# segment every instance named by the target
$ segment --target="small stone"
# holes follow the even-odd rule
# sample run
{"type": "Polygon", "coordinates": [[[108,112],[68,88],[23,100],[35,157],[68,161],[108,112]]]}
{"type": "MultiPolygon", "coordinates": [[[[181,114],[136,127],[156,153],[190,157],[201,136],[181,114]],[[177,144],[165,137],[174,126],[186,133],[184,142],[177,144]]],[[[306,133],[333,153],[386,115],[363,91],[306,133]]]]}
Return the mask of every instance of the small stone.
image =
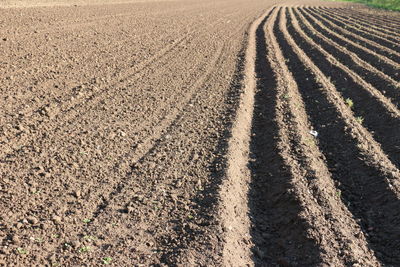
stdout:
{"type": "Polygon", "coordinates": [[[81,191],[78,190],[74,192],[74,196],[78,198],[82,197],[81,196],[81,191]]]}
{"type": "Polygon", "coordinates": [[[52,218],[53,222],[58,223],[56,224],[60,224],[62,222],[62,218],[60,216],[54,215],[52,218]]]}
{"type": "Polygon", "coordinates": [[[56,261],[56,256],[57,255],[53,254],[49,256],[48,259],[51,263],[55,263],[56,261]]]}
{"type": "Polygon", "coordinates": [[[0,255],[4,254],[5,255],[11,254],[10,253],[10,248],[9,250],[8,246],[2,246],[4,247],[0,248],[0,255]]]}
{"type": "Polygon", "coordinates": [[[75,240],[71,242],[71,245],[75,248],[77,248],[81,246],[81,243],[77,240],[75,240]]]}
{"type": "Polygon", "coordinates": [[[44,172],[44,167],[41,165],[39,165],[35,167],[36,171],[39,172],[44,172]]]}
{"type": "Polygon", "coordinates": [[[49,228],[49,226],[47,222],[43,222],[45,223],[41,223],[40,226],[41,229],[45,230],[49,228]]]}
{"type": "Polygon", "coordinates": [[[39,220],[35,217],[31,216],[27,218],[28,222],[32,224],[38,224],[39,222],[39,220]]]}
{"type": "Polygon", "coordinates": [[[14,235],[11,240],[12,240],[13,243],[17,245],[20,244],[20,240],[21,241],[19,237],[16,235],[14,235]]]}
{"type": "Polygon", "coordinates": [[[127,207],[127,212],[129,213],[133,213],[134,212],[134,208],[130,206],[127,207]]]}
{"type": "Polygon", "coordinates": [[[23,132],[25,131],[25,129],[23,125],[17,125],[15,128],[20,131],[23,132]]]}
{"type": "Polygon", "coordinates": [[[157,165],[156,164],[155,162],[150,162],[148,166],[149,166],[150,169],[155,169],[157,165]]]}

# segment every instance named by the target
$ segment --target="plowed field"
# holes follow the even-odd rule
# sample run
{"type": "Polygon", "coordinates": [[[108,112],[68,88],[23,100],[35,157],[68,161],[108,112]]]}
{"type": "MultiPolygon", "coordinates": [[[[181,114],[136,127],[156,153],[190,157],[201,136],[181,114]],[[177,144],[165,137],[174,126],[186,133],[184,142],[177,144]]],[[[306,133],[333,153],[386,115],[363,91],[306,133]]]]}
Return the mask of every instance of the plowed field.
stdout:
{"type": "Polygon", "coordinates": [[[400,13],[375,10],[358,5],[311,1],[127,1],[117,4],[98,0],[64,3],[10,1],[0,7],[0,266],[377,266],[400,266],[400,13]]]}

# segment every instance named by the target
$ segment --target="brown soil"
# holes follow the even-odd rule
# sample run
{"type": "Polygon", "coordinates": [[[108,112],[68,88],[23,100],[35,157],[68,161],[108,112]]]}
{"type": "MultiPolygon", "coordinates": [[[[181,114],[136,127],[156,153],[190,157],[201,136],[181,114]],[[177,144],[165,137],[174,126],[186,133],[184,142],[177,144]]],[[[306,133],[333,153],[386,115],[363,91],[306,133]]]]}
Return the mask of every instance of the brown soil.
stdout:
{"type": "Polygon", "coordinates": [[[105,1],[13,1],[0,1],[0,266],[384,266],[400,266],[400,71],[399,24],[398,13],[371,9],[357,4],[310,1],[210,1],[105,1]]]}

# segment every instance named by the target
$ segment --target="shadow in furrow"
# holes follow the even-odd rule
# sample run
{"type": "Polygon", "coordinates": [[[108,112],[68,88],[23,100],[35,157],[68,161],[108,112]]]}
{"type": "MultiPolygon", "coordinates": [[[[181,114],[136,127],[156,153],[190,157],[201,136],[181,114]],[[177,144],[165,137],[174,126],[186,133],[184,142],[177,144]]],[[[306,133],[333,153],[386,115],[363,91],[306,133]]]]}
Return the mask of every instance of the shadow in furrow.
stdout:
{"type": "MultiPolygon", "coordinates": [[[[330,9],[323,9],[317,8],[319,9],[313,9],[318,12],[334,18],[342,22],[346,25],[350,25],[352,29],[356,29],[361,30],[361,32],[367,36],[371,35],[372,37],[382,41],[381,45],[391,48],[396,51],[397,47],[394,43],[399,41],[393,38],[392,34],[386,32],[384,27],[381,26],[379,31],[374,30],[374,25],[371,23],[368,24],[359,19],[355,20],[350,16],[345,16],[344,14],[340,14],[335,12],[330,9]]],[[[376,42],[379,43],[379,41],[376,42]]]]}
{"type": "Polygon", "coordinates": [[[318,50],[308,44],[295,30],[291,24],[289,16],[288,18],[288,30],[299,46],[309,57],[313,58],[315,64],[331,81],[344,98],[352,100],[353,104],[352,110],[356,116],[363,120],[363,124],[372,134],[374,138],[381,144],[382,148],[396,167],[400,168],[400,135],[398,134],[400,127],[400,120],[389,113],[384,106],[361,85],[353,80],[353,78],[344,70],[332,63],[318,50]]]}
{"type": "MultiPolygon", "coordinates": [[[[356,10],[353,8],[332,8],[337,12],[341,12],[339,13],[343,14],[356,17],[356,18],[361,17],[369,21],[382,23],[385,25],[392,25],[393,29],[397,29],[398,28],[394,26],[400,26],[400,20],[396,20],[394,16],[387,16],[389,15],[383,16],[375,14],[371,14],[365,11],[366,10],[362,11],[360,10],[362,9],[356,10]]],[[[393,12],[393,15],[398,13],[397,12],[393,12]]],[[[376,25],[379,26],[383,24],[381,24],[376,25]]]]}
{"type": "Polygon", "coordinates": [[[307,235],[308,223],[298,215],[302,209],[301,205],[294,195],[291,182],[293,178],[279,151],[278,142],[279,128],[275,119],[277,110],[277,81],[267,57],[267,49],[264,29],[266,18],[256,30],[256,63],[257,87],[252,125],[252,137],[250,146],[252,159],[249,165],[252,177],[249,194],[249,207],[252,226],[251,233],[252,239],[255,245],[253,249],[253,257],[256,266],[268,266],[281,265],[289,262],[301,266],[312,266],[320,262],[320,248],[307,235]]]}
{"type": "MultiPolygon", "coordinates": [[[[398,52],[400,52],[400,48],[394,45],[394,44],[372,34],[363,32],[364,31],[357,30],[351,27],[345,23],[341,21],[332,15],[328,15],[324,12],[320,12],[316,9],[312,8],[309,9],[311,10],[332,23],[342,29],[345,29],[352,34],[353,34],[358,37],[362,37],[369,40],[374,42],[374,44],[370,44],[364,43],[365,46],[369,46],[372,48],[370,49],[375,49],[384,55],[393,60],[398,62],[400,58],[396,55],[388,51],[386,51],[380,48],[375,45],[376,44],[378,44],[384,47],[392,50],[398,52]]],[[[362,40],[354,39],[356,40],[360,41],[362,40]]]]}
{"type": "MultiPolygon", "coordinates": [[[[360,58],[368,62],[376,68],[391,77],[397,81],[399,81],[400,79],[399,71],[395,67],[388,63],[382,61],[376,56],[372,54],[367,52],[360,48],[344,40],[339,38],[333,34],[332,34],[325,29],[320,26],[312,20],[310,15],[304,11],[301,7],[296,10],[299,11],[318,32],[319,32],[339,45],[344,47],[350,51],[354,53],[360,58]]],[[[324,26],[328,28],[323,22],[325,21],[319,20],[324,26]]]]}
{"type": "MultiPolygon", "coordinates": [[[[327,42],[317,35],[312,33],[312,29],[307,27],[304,23],[296,11],[294,15],[297,19],[299,23],[300,28],[317,44],[322,48],[333,56],[344,65],[350,68],[367,82],[373,86],[383,94],[392,99],[395,104],[399,107],[400,105],[400,91],[398,87],[392,84],[388,83],[375,72],[365,67],[354,62],[349,54],[341,51],[338,47],[327,42]]],[[[286,14],[289,18],[288,10],[286,14]]]]}
{"type": "MultiPolygon", "coordinates": [[[[376,67],[397,81],[399,81],[400,75],[398,69],[389,63],[385,62],[375,55],[366,51],[339,38],[328,32],[327,30],[323,29],[318,25],[310,18],[311,14],[317,20],[325,27],[330,30],[334,32],[339,33],[328,22],[318,17],[319,14],[312,11],[306,8],[299,8],[300,12],[304,15],[317,30],[324,32],[325,35],[339,44],[356,53],[362,58],[375,58],[367,61],[371,63],[376,63],[376,67]],[[304,14],[306,9],[309,14],[304,14]]],[[[394,55],[383,51],[383,52],[378,48],[367,43],[359,40],[353,35],[342,33],[341,34],[342,37],[366,49],[370,51],[385,57],[394,61],[391,55],[394,55]]]]}
{"type": "MultiPolygon", "coordinates": [[[[293,74],[306,107],[306,111],[312,125],[318,132],[318,144],[319,148],[326,158],[326,163],[337,186],[341,191],[340,195],[343,201],[359,223],[369,244],[376,256],[382,263],[399,265],[400,261],[400,245],[398,241],[400,236],[400,201],[388,186],[385,175],[369,164],[367,159],[360,153],[357,142],[351,135],[351,131],[341,117],[334,105],[328,101],[325,91],[312,72],[302,62],[297,54],[289,44],[280,31],[276,28],[275,33],[285,56],[289,61],[288,67],[293,74]]],[[[314,61],[326,64],[321,58],[311,54],[314,61]]],[[[296,44],[302,43],[295,38],[296,44]]],[[[349,88],[349,90],[358,90],[358,88],[349,88]]]]}
{"type": "Polygon", "coordinates": [[[325,11],[332,15],[332,16],[336,16],[342,18],[348,19],[348,23],[358,28],[358,24],[362,26],[364,31],[368,31],[374,34],[376,34],[376,32],[370,30],[372,29],[376,31],[377,27],[378,28],[380,32],[386,39],[395,42],[399,42],[396,38],[395,32],[393,32],[389,31],[394,29],[392,28],[381,25],[377,25],[369,21],[369,22],[365,21],[364,18],[357,17],[353,17],[351,14],[339,13],[334,10],[330,8],[319,8],[316,10],[324,12],[325,11]],[[394,34],[393,38],[389,36],[394,34]]]}

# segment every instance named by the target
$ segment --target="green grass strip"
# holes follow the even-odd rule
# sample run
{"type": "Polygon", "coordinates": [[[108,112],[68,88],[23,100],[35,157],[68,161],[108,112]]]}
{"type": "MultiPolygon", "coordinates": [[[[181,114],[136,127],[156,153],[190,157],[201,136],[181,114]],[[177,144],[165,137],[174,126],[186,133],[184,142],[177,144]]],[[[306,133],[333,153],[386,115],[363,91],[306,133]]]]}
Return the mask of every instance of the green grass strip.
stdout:
{"type": "Polygon", "coordinates": [[[400,0],[342,0],[340,1],[354,2],[359,3],[363,3],[367,5],[372,7],[385,9],[387,10],[400,11],[400,0]]]}

